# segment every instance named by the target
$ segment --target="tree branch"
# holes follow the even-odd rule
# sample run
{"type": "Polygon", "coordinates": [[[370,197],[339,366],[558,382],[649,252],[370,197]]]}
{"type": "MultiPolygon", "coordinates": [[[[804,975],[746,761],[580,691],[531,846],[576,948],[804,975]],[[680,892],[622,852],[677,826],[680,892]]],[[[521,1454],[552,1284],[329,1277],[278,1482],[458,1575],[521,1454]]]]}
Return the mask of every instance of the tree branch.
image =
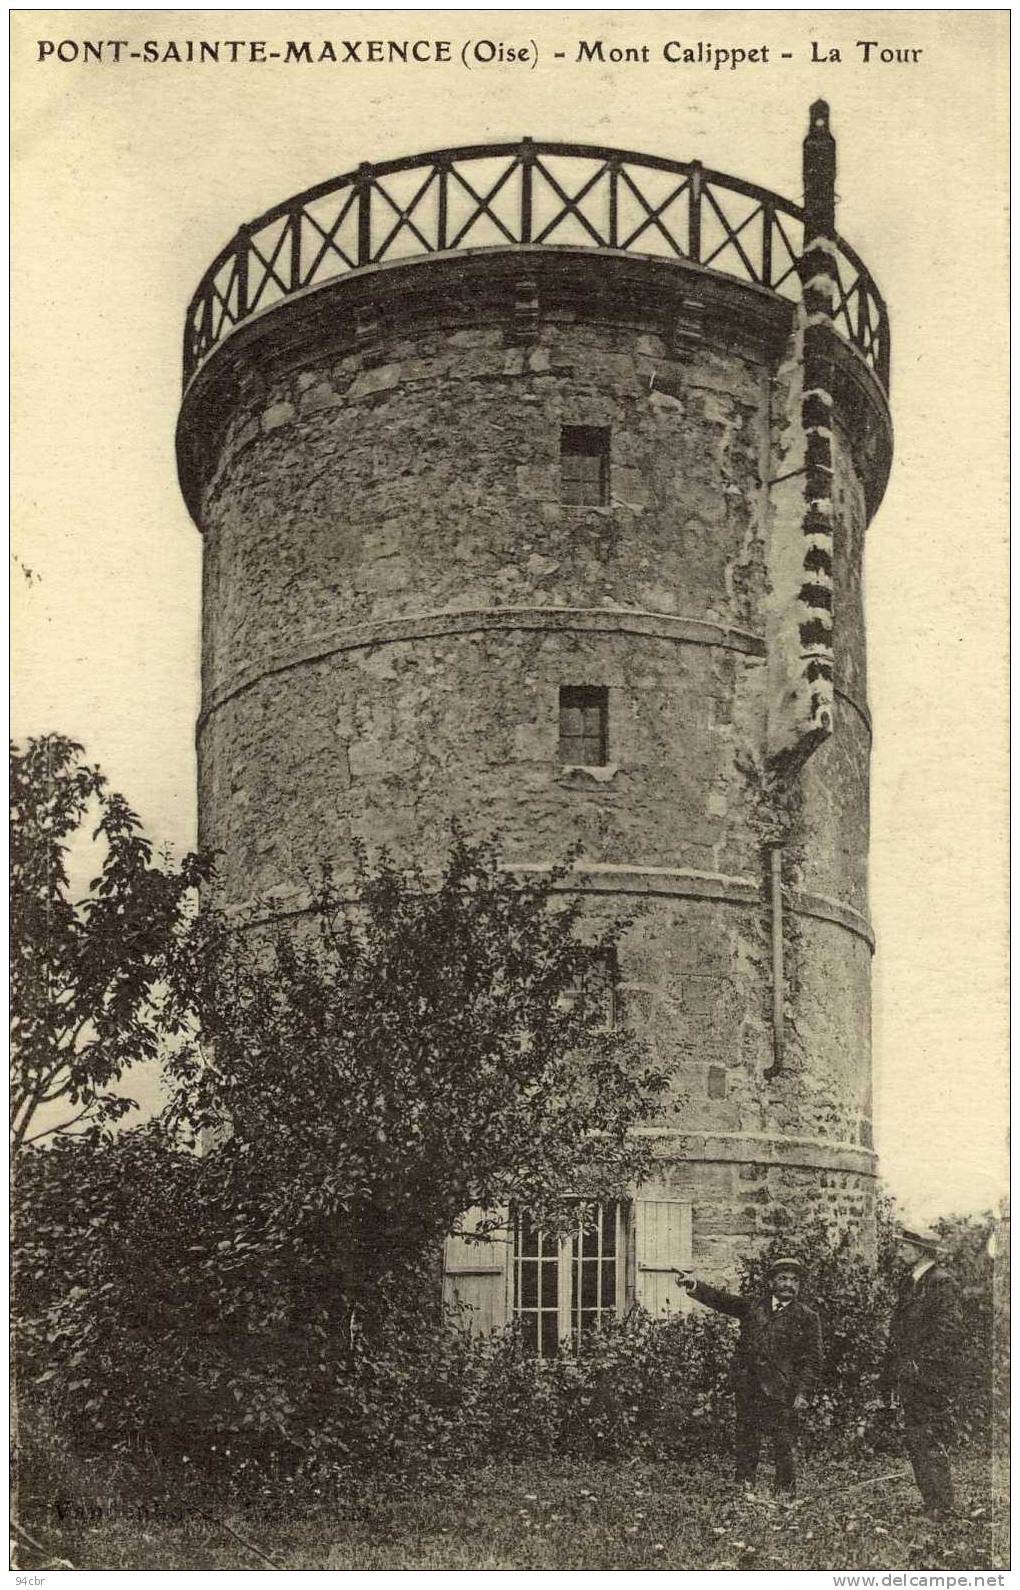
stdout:
{"type": "Polygon", "coordinates": [[[19,1146],[27,1146],[49,1135],[66,1130],[84,1118],[90,1111],[95,1100],[89,1102],[78,1114],[67,1121],[58,1124],[23,1140],[19,1146]]]}
{"type": "MultiPolygon", "coordinates": [[[[27,1129],[36,1111],[44,1100],[47,1087],[52,1080],[68,1063],[68,1057],[63,1053],[55,1063],[37,1077],[34,1083],[22,1096],[21,1100],[15,1106],[12,1118],[13,1146],[16,1149],[23,1146],[27,1129]],[[23,1106],[25,1115],[15,1130],[14,1121],[23,1106]]],[[[66,1090],[66,1085],[50,1097],[50,1101],[61,1096],[66,1090]]]]}

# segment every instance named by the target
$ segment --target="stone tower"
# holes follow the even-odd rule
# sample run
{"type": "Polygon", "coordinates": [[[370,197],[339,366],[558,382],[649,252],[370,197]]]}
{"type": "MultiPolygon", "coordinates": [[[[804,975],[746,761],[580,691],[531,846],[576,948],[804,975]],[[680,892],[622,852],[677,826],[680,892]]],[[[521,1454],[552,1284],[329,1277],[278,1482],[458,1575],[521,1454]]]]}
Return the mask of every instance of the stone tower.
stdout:
{"type": "MultiPolygon", "coordinates": [[[[198,726],[201,843],[223,851],[222,901],[233,909],[260,897],[282,918],[303,910],[302,871],[326,854],[341,865],[356,837],[435,863],[451,815],[499,843],[508,867],[547,867],[581,844],[570,883],[594,913],[638,906],[619,970],[621,1019],[642,1023],[678,1068],[674,1111],[662,1122],[660,1176],[599,1233],[610,1301],[677,1306],[668,1266],[689,1261],[723,1279],[752,1239],[810,1211],[853,1231],[866,1252],[874,1239],[867,881],[869,741],[861,571],[864,531],[883,494],[891,452],[888,315],[865,265],[834,230],[835,149],[825,104],[817,103],[804,142],[804,206],[698,164],[602,148],[531,141],[446,150],[360,168],[282,204],[243,228],[208,270],[188,311],[178,451],[181,487],[204,540],[203,706],[198,726]]],[[[528,1307],[526,1265],[542,1256],[510,1243],[500,1277],[470,1247],[447,1257],[486,1320],[528,1307]]]]}

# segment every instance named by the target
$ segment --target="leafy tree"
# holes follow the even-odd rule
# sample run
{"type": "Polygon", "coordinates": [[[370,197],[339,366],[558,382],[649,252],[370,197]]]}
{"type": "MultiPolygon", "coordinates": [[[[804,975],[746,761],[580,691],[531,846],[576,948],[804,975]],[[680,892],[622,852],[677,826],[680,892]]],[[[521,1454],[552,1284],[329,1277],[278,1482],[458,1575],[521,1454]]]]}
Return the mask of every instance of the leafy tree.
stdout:
{"type": "Polygon", "coordinates": [[[206,1473],[209,1485],[227,1448],[233,1479],[284,1465],[417,1461],[455,1440],[467,1348],[462,1333],[439,1326],[436,1262],[443,1237],[466,1209],[523,1203],[551,1223],[575,1215],[575,1198],[612,1197],[648,1172],[649,1139],[630,1135],[631,1125],[653,1119],[665,1078],[626,1027],[608,1027],[596,968],[612,958],[614,930],[583,942],[579,909],[550,877],[518,879],[500,870],[494,853],[457,837],[440,878],[360,860],[352,906],[327,874],[306,927],[259,939],[251,924],[241,933],[211,910],[173,943],[166,971],[173,1020],[198,1017],[203,1047],[178,1051],[169,1068],[175,1091],[164,1118],[93,1147],[73,1140],[24,1152],[17,1190],[17,1355],[22,1402],[35,1427],[64,1431],[74,1449],[131,1455],[141,1430],[167,1475],[206,1473]],[[179,1150],[199,1132],[205,1135],[201,1156],[179,1150]]]}
{"type": "Polygon", "coordinates": [[[654,1118],[666,1079],[634,1032],[605,1022],[605,992],[592,968],[612,966],[619,924],[584,942],[579,903],[556,887],[563,873],[521,878],[501,870],[495,853],[454,833],[450,855],[439,879],[360,855],[350,902],[331,873],[324,873],[305,932],[290,928],[269,938],[231,931],[216,917],[207,918],[203,940],[186,944],[176,979],[195,1001],[205,1052],[177,1058],[174,1120],[211,1142],[233,1179],[247,1240],[298,1271],[317,1254],[341,1254],[337,1284],[350,1301],[383,1297],[386,1285],[434,1257],[464,1211],[524,1205],[549,1224],[567,1223],[575,1200],[614,1196],[648,1171],[651,1144],[630,1129],[654,1118]]]}
{"type": "Polygon", "coordinates": [[[162,1037],[176,1018],[161,995],[168,945],[185,928],[192,891],[208,873],[208,866],[193,854],[174,867],[156,861],[136,815],[74,740],[50,733],[11,748],[10,899],[12,1042],[11,1129],[15,1150],[58,1132],[98,1133],[132,1107],[132,1101],[109,1090],[131,1063],[157,1057],[162,1037]],[[88,822],[93,815],[102,860],[83,898],[75,898],[71,883],[72,857],[88,854],[88,822]]]}

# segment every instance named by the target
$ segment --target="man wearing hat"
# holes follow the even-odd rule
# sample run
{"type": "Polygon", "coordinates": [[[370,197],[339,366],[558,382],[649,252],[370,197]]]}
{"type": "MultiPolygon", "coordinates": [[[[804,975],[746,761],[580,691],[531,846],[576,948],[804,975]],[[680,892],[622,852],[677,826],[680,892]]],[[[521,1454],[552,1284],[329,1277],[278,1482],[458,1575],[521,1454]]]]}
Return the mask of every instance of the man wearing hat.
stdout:
{"type": "Polygon", "coordinates": [[[938,1264],[939,1239],[932,1231],[900,1228],[898,1255],[905,1274],[892,1318],[883,1375],[884,1388],[898,1400],[902,1410],[905,1444],[925,1511],[934,1518],[951,1513],[954,1507],[953,1485],[946,1445],[953,1355],[958,1324],[956,1289],[952,1276],[938,1264]]]}
{"type": "Polygon", "coordinates": [[[740,1333],[732,1369],[736,1401],[735,1455],[737,1480],[752,1489],[764,1439],[771,1441],[774,1458],[776,1491],[791,1497],[795,1488],[794,1444],[797,1413],[806,1408],[820,1371],[822,1348],[819,1316],[799,1299],[803,1267],[795,1257],[777,1257],[769,1266],[767,1287],[757,1295],[737,1296],[699,1280],[692,1272],[677,1271],[677,1283],[702,1304],[740,1320],[740,1333]]]}

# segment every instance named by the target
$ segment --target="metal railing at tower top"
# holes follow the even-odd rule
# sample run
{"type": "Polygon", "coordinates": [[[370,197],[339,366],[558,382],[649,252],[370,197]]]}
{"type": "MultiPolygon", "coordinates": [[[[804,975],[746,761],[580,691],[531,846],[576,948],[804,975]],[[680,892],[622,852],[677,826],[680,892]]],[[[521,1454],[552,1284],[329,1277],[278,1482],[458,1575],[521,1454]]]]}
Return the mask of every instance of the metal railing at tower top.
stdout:
{"type": "MultiPolygon", "coordinates": [[[[799,267],[805,210],[772,192],[700,165],[604,147],[525,140],[512,144],[483,144],[432,152],[360,167],[287,200],[241,227],[205,273],[187,311],[184,344],[184,385],[233,327],[290,296],[367,266],[453,250],[527,246],[582,247],[688,261],[793,299],[800,297],[799,267]]],[[[888,316],[884,302],[860,257],[839,237],[831,239],[834,276],[833,327],[860,354],[887,391],[889,370],[888,316]]]]}

